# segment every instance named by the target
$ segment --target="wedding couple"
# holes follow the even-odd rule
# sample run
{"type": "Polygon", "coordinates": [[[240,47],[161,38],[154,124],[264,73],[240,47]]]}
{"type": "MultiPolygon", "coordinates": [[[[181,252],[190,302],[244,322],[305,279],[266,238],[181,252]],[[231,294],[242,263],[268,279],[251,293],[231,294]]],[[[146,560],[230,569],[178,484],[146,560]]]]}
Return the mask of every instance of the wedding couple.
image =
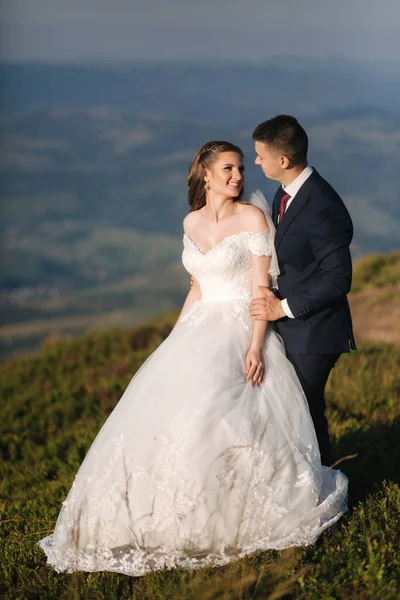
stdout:
{"type": "Polygon", "coordinates": [[[219,566],[252,552],[313,543],[323,530],[335,523],[346,509],[347,479],[340,471],[329,469],[329,437],[325,411],[324,388],[330,372],[340,355],[355,347],[347,296],[351,283],[352,268],[349,247],[353,232],[351,219],[339,195],[307,162],[307,134],[295,118],[282,114],[259,125],[254,132],[256,161],[266,176],[281,184],[273,202],[272,222],[260,193],[253,195],[250,203],[243,202],[244,184],[243,153],[229,142],[208,142],[198,151],[192,163],[188,179],[190,212],[184,221],[183,264],[192,277],[192,285],[177,324],[169,336],[140,368],[91,446],[58,517],[54,534],[39,542],[56,571],[88,571],[109,570],[136,576],[161,568],[219,566]]]}

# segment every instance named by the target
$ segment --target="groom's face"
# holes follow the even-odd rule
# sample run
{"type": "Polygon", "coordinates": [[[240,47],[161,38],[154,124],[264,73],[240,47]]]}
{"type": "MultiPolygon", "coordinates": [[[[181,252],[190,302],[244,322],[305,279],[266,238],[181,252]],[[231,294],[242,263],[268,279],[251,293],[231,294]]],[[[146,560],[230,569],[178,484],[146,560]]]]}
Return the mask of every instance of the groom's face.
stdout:
{"type": "Polygon", "coordinates": [[[255,149],[256,155],[255,164],[260,166],[263,172],[266,177],[275,180],[280,181],[285,171],[284,163],[285,164],[284,158],[263,143],[264,142],[255,141],[255,149]]]}

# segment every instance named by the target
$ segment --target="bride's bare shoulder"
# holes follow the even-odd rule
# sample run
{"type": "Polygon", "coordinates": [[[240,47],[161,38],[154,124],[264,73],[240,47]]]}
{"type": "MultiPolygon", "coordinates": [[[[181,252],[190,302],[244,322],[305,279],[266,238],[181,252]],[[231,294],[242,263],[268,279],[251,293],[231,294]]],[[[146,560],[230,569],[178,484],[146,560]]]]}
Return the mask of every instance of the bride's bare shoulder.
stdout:
{"type": "Polygon", "coordinates": [[[243,229],[250,231],[265,231],[268,227],[265,215],[261,209],[253,205],[246,203],[241,203],[240,213],[243,229]]]}
{"type": "Polygon", "coordinates": [[[200,210],[196,210],[198,211],[193,211],[189,213],[186,216],[183,221],[183,228],[185,233],[190,233],[190,231],[194,230],[199,223],[202,217],[201,213],[200,215],[200,210]]]}

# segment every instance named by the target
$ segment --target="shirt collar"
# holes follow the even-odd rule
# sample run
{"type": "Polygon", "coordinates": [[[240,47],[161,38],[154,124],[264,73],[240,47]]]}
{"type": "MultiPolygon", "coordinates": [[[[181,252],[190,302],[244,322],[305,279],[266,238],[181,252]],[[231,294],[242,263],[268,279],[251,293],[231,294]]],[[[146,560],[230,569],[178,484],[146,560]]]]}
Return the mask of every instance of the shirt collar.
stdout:
{"type": "Polygon", "coordinates": [[[297,178],[288,185],[286,187],[282,186],[283,190],[293,198],[297,193],[306,180],[310,177],[314,170],[311,166],[307,165],[303,171],[299,174],[297,178]]]}

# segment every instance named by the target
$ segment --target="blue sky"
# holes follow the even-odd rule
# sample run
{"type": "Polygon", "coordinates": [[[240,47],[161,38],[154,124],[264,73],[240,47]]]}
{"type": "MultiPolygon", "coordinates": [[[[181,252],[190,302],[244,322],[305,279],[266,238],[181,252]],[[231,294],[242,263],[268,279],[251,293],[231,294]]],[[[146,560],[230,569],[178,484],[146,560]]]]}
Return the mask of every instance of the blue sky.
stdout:
{"type": "Polygon", "coordinates": [[[399,40],[400,0],[283,0],[279,2],[261,0],[147,0],[0,0],[1,53],[2,59],[67,60],[132,60],[170,58],[253,60],[267,59],[276,55],[292,55],[316,58],[337,55],[364,60],[385,60],[400,61],[400,44],[399,40]]]}

